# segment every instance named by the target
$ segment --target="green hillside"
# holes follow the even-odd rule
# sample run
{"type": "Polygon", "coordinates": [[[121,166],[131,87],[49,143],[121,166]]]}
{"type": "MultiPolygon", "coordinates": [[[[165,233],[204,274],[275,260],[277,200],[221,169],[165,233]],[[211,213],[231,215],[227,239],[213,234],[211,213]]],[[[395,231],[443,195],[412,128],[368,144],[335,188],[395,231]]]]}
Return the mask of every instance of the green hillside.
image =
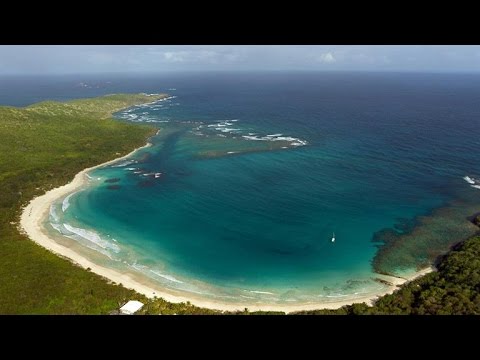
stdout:
{"type": "Polygon", "coordinates": [[[50,101],[35,104],[24,108],[0,107],[0,190],[0,288],[0,313],[6,314],[57,313],[88,313],[93,314],[106,313],[114,309],[126,298],[136,297],[134,293],[119,286],[110,285],[100,277],[82,269],[40,247],[18,232],[17,225],[21,207],[35,196],[70,181],[81,169],[99,164],[129,152],[134,148],[145,144],[147,138],[155,133],[155,128],[127,124],[110,118],[113,112],[134,105],[153,101],[165,96],[128,95],[122,94],[72,101],[63,103],[50,101]]]}

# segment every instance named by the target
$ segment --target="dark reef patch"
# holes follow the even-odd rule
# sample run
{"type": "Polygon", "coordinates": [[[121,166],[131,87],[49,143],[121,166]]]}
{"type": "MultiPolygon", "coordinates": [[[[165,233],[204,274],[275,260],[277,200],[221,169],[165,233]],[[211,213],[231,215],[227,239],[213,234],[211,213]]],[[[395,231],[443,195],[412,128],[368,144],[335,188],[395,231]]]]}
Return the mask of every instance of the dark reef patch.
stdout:
{"type": "Polygon", "coordinates": [[[433,264],[438,256],[448,251],[452,245],[464,240],[478,233],[479,229],[475,222],[479,218],[468,215],[478,212],[478,204],[475,197],[468,201],[464,200],[459,200],[437,209],[427,215],[419,216],[412,220],[402,220],[392,228],[381,229],[373,235],[372,242],[376,243],[379,249],[372,261],[372,265],[375,271],[382,274],[395,275],[399,271],[415,270],[433,264]]]}
{"type": "Polygon", "coordinates": [[[120,181],[120,178],[110,178],[112,179],[108,179],[103,182],[107,183],[116,183],[120,181]]]}

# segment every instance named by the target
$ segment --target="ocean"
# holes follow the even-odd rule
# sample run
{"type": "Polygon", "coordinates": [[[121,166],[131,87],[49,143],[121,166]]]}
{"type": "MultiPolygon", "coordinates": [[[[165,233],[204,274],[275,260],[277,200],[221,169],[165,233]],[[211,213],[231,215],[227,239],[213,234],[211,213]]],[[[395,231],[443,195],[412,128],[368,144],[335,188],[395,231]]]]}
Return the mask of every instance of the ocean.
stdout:
{"type": "Polygon", "coordinates": [[[149,141],[154,145],[140,150],[130,158],[90,172],[90,185],[53,205],[47,226],[51,232],[74,241],[102,265],[133,272],[176,292],[223,302],[289,304],[336,301],[380,292],[386,285],[377,281],[378,272],[402,277],[429,263],[452,244],[474,234],[476,230],[467,219],[478,210],[480,195],[480,165],[478,161],[480,113],[480,76],[467,74],[258,72],[244,73],[207,72],[146,75],[104,75],[49,77],[8,77],[0,81],[0,104],[22,106],[47,99],[62,100],[121,92],[169,93],[168,99],[151,104],[133,107],[115,114],[118,121],[145,123],[158,127],[161,131],[149,141]]]}

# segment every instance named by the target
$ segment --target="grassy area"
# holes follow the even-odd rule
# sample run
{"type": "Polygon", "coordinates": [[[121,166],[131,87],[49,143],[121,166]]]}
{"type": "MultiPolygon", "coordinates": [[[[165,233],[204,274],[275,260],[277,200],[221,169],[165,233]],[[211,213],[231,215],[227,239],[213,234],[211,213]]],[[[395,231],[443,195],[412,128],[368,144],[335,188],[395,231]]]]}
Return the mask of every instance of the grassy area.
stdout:
{"type": "Polygon", "coordinates": [[[82,269],[40,247],[18,232],[16,225],[21,209],[31,198],[70,181],[77,172],[84,168],[101,163],[127,153],[134,148],[145,144],[147,137],[154,134],[155,128],[126,124],[109,118],[112,113],[126,107],[152,101],[158,98],[141,95],[113,95],[92,99],[77,100],[65,103],[55,102],[44,102],[24,108],[0,107],[0,214],[0,313],[7,314],[55,313],[60,314],[94,314],[107,313],[115,308],[126,299],[144,297],[117,285],[109,284],[97,275],[82,269]]]}
{"type": "MultiPolygon", "coordinates": [[[[118,285],[110,283],[104,278],[74,265],[69,261],[53,254],[31,241],[17,230],[21,207],[34,197],[70,181],[80,170],[112,159],[129,152],[134,148],[145,144],[147,138],[157,130],[146,126],[127,124],[111,119],[111,113],[133,105],[152,101],[158,98],[141,95],[118,94],[91,99],[77,100],[63,103],[49,101],[36,104],[24,108],[0,107],[0,314],[107,314],[119,308],[126,300],[137,299],[147,304],[140,312],[146,314],[221,314],[220,311],[199,308],[188,303],[174,304],[161,299],[148,300],[142,295],[118,285]]],[[[372,308],[362,303],[335,310],[324,310],[301,312],[305,314],[480,314],[480,237],[473,237],[457,247],[438,264],[439,271],[412,282],[393,294],[381,297],[372,308]]],[[[252,313],[245,310],[228,314],[275,314],[267,312],[252,313]]]]}

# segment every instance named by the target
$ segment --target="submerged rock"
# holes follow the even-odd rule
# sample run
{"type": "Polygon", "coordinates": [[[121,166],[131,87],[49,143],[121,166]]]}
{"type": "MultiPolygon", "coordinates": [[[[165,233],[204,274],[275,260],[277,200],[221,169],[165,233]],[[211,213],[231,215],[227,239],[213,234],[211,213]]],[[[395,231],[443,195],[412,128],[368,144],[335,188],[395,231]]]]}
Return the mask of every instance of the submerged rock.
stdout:
{"type": "Polygon", "coordinates": [[[391,282],[380,278],[374,278],[373,280],[384,285],[391,286],[395,285],[391,282]]]}
{"type": "Polygon", "coordinates": [[[480,226],[480,214],[476,214],[478,215],[474,216],[473,221],[472,219],[473,224],[478,225],[476,226],[480,226]]]}
{"type": "Polygon", "coordinates": [[[103,182],[107,183],[115,183],[120,181],[120,178],[110,178],[112,179],[108,179],[103,182]]]}
{"type": "Polygon", "coordinates": [[[117,190],[122,187],[119,185],[110,185],[106,187],[108,188],[106,189],[113,190],[117,190]]]}

